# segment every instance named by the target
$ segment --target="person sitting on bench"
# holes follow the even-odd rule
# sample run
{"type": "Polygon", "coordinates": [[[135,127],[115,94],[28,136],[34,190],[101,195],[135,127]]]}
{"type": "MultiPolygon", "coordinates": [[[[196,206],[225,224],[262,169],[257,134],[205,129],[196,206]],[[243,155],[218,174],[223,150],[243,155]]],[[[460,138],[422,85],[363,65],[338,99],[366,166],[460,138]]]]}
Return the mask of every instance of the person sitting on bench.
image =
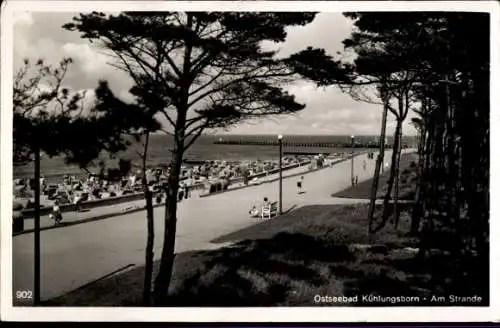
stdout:
{"type": "Polygon", "coordinates": [[[259,216],[259,211],[256,206],[255,203],[250,210],[249,213],[251,217],[255,217],[259,216]]]}
{"type": "Polygon", "coordinates": [[[273,209],[273,204],[269,201],[267,197],[265,197],[261,212],[261,216],[263,219],[267,216],[270,219],[272,215],[273,209]]]}
{"type": "Polygon", "coordinates": [[[264,207],[269,207],[270,205],[270,203],[267,197],[264,197],[263,206],[264,207]]]}

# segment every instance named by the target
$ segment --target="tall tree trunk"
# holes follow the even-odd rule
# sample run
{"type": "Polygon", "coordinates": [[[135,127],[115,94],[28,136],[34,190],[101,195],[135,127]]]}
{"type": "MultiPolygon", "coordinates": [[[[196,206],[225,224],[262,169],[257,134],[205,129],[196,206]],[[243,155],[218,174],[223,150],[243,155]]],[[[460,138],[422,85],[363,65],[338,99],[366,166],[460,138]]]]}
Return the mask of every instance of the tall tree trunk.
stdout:
{"type": "Polygon", "coordinates": [[[420,224],[423,213],[423,194],[424,188],[423,183],[426,181],[423,179],[425,172],[425,168],[428,140],[427,142],[428,134],[428,119],[429,111],[428,100],[426,92],[424,92],[422,103],[422,124],[420,132],[420,137],[418,149],[418,161],[416,186],[414,202],[411,217],[410,236],[417,236],[420,229],[420,224]]]}
{"type": "Polygon", "coordinates": [[[389,206],[389,202],[391,198],[391,195],[395,179],[396,171],[396,164],[399,146],[400,141],[399,138],[401,127],[401,121],[397,119],[396,129],[395,129],[393,146],[392,153],[391,163],[390,174],[388,181],[388,186],[386,194],[384,198],[383,207],[383,212],[382,219],[380,223],[372,232],[376,232],[382,229],[385,225],[390,217],[391,207],[389,206]]]}
{"type": "Polygon", "coordinates": [[[384,105],[381,124],[381,129],[379,141],[379,153],[376,160],[376,164],[374,173],[374,177],[372,182],[370,202],[368,214],[369,230],[369,234],[373,233],[373,219],[375,208],[375,204],[377,196],[378,187],[380,175],[380,171],[383,164],[385,149],[385,139],[387,122],[388,106],[388,98],[385,92],[382,96],[384,105]]]}
{"type": "Polygon", "coordinates": [[[397,230],[399,223],[400,216],[399,203],[398,205],[399,197],[400,175],[400,163],[402,148],[403,138],[403,123],[407,116],[409,109],[410,100],[409,97],[409,89],[405,89],[399,100],[399,116],[397,117],[399,126],[400,126],[399,131],[398,139],[399,139],[397,150],[397,156],[395,166],[395,184],[393,212],[394,212],[394,226],[397,230]]]}
{"type": "MultiPolygon", "coordinates": [[[[186,119],[189,108],[189,90],[193,80],[191,73],[191,56],[193,47],[190,41],[186,41],[183,57],[183,67],[181,76],[179,76],[179,90],[178,97],[172,101],[176,104],[177,114],[177,118],[175,123],[174,132],[175,141],[168,182],[167,199],[165,203],[164,234],[163,246],[160,267],[155,283],[155,297],[156,305],[168,305],[169,296],[168,292],[173,272],[175,253],[176,230],[177,220],[177,201],[181,168],[185,149],[186,127],[186,119]]],[[[186,13],[187,19],[186,26],[188,30],[193,26],[194,18],[193,13],[186,13]]]]}
{"type": "Polygon", "coordinates": [[[468,229],[467,234],[470,240],[471,245],[469,251],[474,250],[478,256],[484,258],[483,263],[487,264],[490,250],[489,247],[489,226],[490,218],[489,211],[490,143],[489,132],[490,128],[488,115],[485,112],[485,108],[489,108],[490,104],[488,94],[489,94],[488,71],[483,72],[475,72],[471,74],[469,85],[469,101],[464,113],[465,124],[461,141],[463,150],[462,159],[463,163],[462,168],[462,174],[464,185],[464,199],[466,203],[466,216],[464,224],[468,229]]]}
{"type": "Polygon", "coordinates": [[[174,149],[168,179],[167,198],[165,203],[164,234],[163,246],[159,270],[155,282],[155,294],[154,298],[156,306],[163,306],[168,305],[168,290],[172,276],[175,256],[175,245],[177,217],[177,206],[180,176],[184,150],[186,111],[178,111],[178,115],[176,125],[174,149]]]}
{"type": "Polygon", "coordinates": [[[399,210],[398,206],[399,194],[400,169],[400,163],[402,147],[402,124],[404,123],[402,121],[397,123],[401,126],[399,130],[399,135],[398,137],[399,141],[397,151],[397,156],[395,164],[395,184],[394,189],[395,187],[394,194],[394,205],[393,203],[394,211],[394,225],[395,229],[397,229],[399,224],[399,210]]]}
{"type": "Polygon", "coordinates": [[[421,232],[421,240],[419,248],[419,255],[423,257],[428,253],[429,248],[433,247],[435,240],[433,236],[437,219],[441,220],[440,213],[440,205],[443,199],[441,191],[442,189],[443,175],[443,157],[444,151],[443,146],[443,137],[446,120],[446,110],[443,106],[442,97],[444,91],[440,88],[436,87],[432,90],[435,101],[432,103],[432,108],[429,112],[427,124],[428,130],[428,143],[426,151],[426,160],[422,187],[423,185],[423,228],[421,232]]]}
{"type": "MultiPolygon", "coordinates": [[[[435,129],[435,133],[431,164],[432,170],[432,197],[429,198],[432,210],[438,212],[443,202],[442,192],[443,186],[446,181],[445,170],[445,165],[444,161],[446,153],[444,139],[446,131],[446,127],[447,111],[442,99],[440,99],[439,107],[436,112],[435,129]]],[[[443,97],[442,93],[440,97],[443,97]]],[[[439,218],[443,220],[443,217],[439,218]]]]}
{"type": "Polygon", "coordinates": [[[411,216],[411,220],[410,235],[415,236],[419,233],[421,218],[423,214],[423,190],[424,192],[423,184],[423,180],[425,161],[425,152],[427,140],[427,133],[425,125],[422,128],[420,135],[419,146],[418,154],[419,154],[417,170],[417,176],[414,203],[411,216]]]}
{"type": "MultiPolygon", "coordinates": [[[[460,178],[458,172],[458,164],[456,159],[457,149],[455,140],[456,136],[456,124],[457,118],[455,112],[455,107],[453,103],[453,97],[456,93],[452,93],[452,91],[449,82],[446,86],[446,104],[448,116],[446,121],[447,125],[447,143],[446,147],[447,153],[447,161],[448,169],[446,182],[447,204],[447,212],[453,225],[458,228],[460,224],[459,220],[460,216],[459,203],[460,178]]],[[[450,80],[450,76],[446,77],[450,80]]]]}
{"type": "Polygon", "coordinates": [[[145,271],[144,278],[143,301],[144,306],[151,306],[151,300],[152,278],[153,273],[154,243],[154,219],[152,195],[147,183],[146,168],[147,170],[147,158],[150,134],[146,131],[145,138],[146,138],[142,157],[142,183],[144,195],[146,203],[147,233],[147,240],[145,258],[145,271]]]}

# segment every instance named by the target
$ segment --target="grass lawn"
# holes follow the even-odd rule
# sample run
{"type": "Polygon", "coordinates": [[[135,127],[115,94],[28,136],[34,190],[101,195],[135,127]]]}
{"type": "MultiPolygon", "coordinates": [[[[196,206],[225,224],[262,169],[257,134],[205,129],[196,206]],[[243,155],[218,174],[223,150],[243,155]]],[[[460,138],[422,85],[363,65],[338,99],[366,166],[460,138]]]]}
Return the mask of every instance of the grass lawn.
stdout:
{"type": "MultiPolygon", "coordinates": [[[[401,199],[405,199],[405,196],[410,199],[414,198],[408,194],[412,192],[407,187],[410,185],[414,186],[412,179],[416,179],[414,173],[415,169],[411,167],[412,162],[418,162],[417,154],[413,153],[411,154],[402,154],[400,164],[400,170],[401,174],[400,179],[401,184],[400,191],[401,199]]],[[[358,183],[358,185],[333,194],[332,197],[362,199],[369,199],[370,197],[371,190],[373,179],[371,179],[358,183]]],[[[380,174],[378,193],[377,191],[377,198],[383,198],[386,191],[386,185],[389,178],[389,170],[386,170],[380,174]]]]}
{"type": "MultiPolygon", "coordinates": [[[[382,303],[390,306],[429,305],[430,295],[446,295],[457,289],[468,295],[479,292],[472,287],[471,281],[486,281],[482,271],[465,281],[448,278],[453,270],[452,265],[441,254],[422,261],[415,257],[414,247],[417,241],[404,235],[409,223],[405,213],[401,219],[401,231],[394,231],[392,227],[387,227],[371,238],[366,234],[366,205],[316,205],[300,208],[285,215],[218,238],[214,243],[235,242],[232,246],[215,250],[181,253],[176,256],[173,279],[168,295],[169,301],[165,302],[166,291],[157,291],[156,296],[157,306],[308,306],[321,305],[332,306],[332,304],[315,304],[314,295],[347,296],[359,295],[358,302],[350,305],[377,306],[382,304],[362,302],[362,295],[405,296],[421,296],[421,303],[382,303]]],[[[140,306],[144,269],[140,267],[81,288],[45,303],[52,306],[140,306]]],[[[159,264],[155,263],[155,275],[159,264]]]]}

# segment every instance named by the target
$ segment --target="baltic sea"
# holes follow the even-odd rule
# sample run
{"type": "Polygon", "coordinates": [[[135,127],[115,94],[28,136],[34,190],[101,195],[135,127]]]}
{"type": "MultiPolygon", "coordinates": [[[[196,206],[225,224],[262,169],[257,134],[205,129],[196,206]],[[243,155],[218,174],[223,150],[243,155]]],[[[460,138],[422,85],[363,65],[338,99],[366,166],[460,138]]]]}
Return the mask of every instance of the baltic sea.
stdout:
{"type": "MultiPolygon", "coordinates": [[[[249,141],[259,140],[272,141],[278,137],[272,135],[204,135],[199,138],[187,151],[184,157],[186,161],[224,160],[229,161],[254,160],[269,160],[278,158],[278,151],[277,146],[267,145],[214,144],[216,141],[225,139],[249,141]]],[[[310,153],[308,154],[345,152],[351,150],[344,148],[335,148],[303,146],[286,146],[287,141],[306,144],[348,142],[351,137],[347,136],[292,135],[284,137],[284,152],[310,153]]],[[[152,135],[148,157],[148,166],[153,167],[168,163],[171,158],[171,151],[173,143],[171,137],[163,135],[152,135]]],[[[64,158],[60,157],[49,158],[43,155],[41,163],[41,174],[50,179],[56,179],[66,174],[78,175],[84,172],[76,165],[69,165],[65,163],[64,158]]],[[[119,158],[131,160],[134,166],[138,167],[140,160],[138,153],[142,151],[142,145],[136,142],[125,151],[116,155],[114,159],[104,155],[89,167],[89,171],[98,171],[97,163],[101,160],[105,161],[106,167],[116,167],[119,158]]],[[[26,165],[13,165],[14,178],[29,178],[33,176],[33,167],[31,163],[26,165]]],[[[356,141],[360,143],[377,140],[376,136],[357,136],[356,141]]]]}

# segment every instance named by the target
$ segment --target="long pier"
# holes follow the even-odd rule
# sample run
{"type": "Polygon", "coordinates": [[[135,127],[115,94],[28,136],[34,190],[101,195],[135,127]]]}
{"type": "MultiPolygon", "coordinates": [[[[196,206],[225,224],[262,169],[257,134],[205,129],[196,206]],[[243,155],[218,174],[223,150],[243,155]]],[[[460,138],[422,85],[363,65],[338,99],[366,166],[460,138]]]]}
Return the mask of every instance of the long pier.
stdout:
{"type": "MultiPolygon", "coordinates": [[[[283,141],[283,146],[291,148],[378,148],[379,144],[375,141],[365,142],[355,142],[352,144],[348,142],[305,142],[287,141],[283,141]]],[[[255,146],[276,146],[279,144],[278,140],[269,140],[264,139],[260,140],[227,139],[226,139],[215,140],[213,144],[224,145],[239,145],[246,146],[244,145],[255,146]]],[[[389,143],[385,147],[390,147],[393,145],[389,143]]],[[[407,148],[407,144],[403,144],[403,148],[407,148]]]]}
{"type": "MultiPolygon", "coordinates": [[[[292,136],[285,136],[282,141],[285,148],[379,148],[379,138],[371,136],[355,136],[353,141],[349,136],[315,136],[310,139],[306,136],[290,135],[292,136]]],[[[217,145],[266,146],[275,146],[279,145],[279,141],[277,137],[265,136],[266,135],[257,136],[259,135],[253,136],[249,135],[245,136],[225,135],[226,136],[219,135],[212,143],[217,145]]],[[[415,142],[414,137],[408,136],[403,136],[403,141],[402,148],[408,148],[415,142]]],[[[385,141],[387,147],[392,147],[393,143],[393,137],[387,137],[385,141]]]]}

